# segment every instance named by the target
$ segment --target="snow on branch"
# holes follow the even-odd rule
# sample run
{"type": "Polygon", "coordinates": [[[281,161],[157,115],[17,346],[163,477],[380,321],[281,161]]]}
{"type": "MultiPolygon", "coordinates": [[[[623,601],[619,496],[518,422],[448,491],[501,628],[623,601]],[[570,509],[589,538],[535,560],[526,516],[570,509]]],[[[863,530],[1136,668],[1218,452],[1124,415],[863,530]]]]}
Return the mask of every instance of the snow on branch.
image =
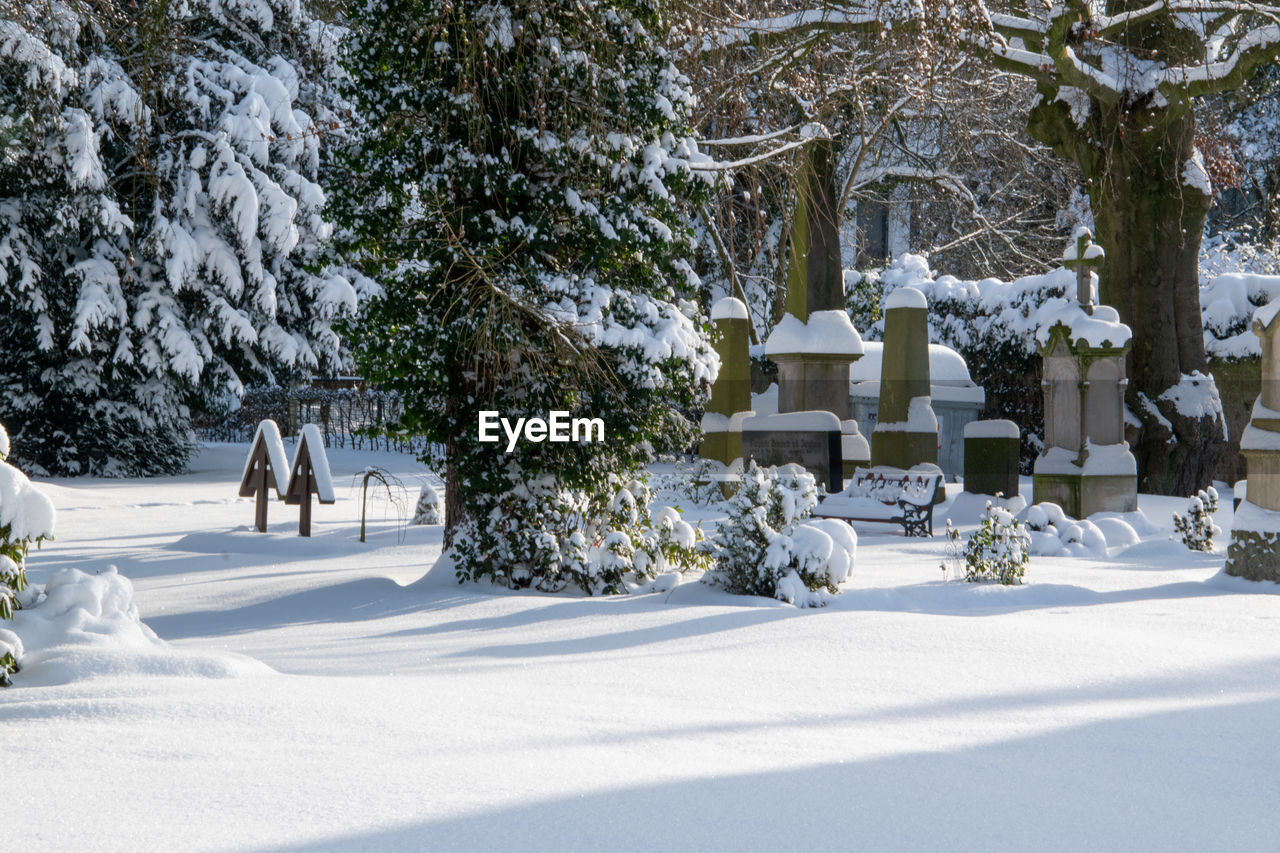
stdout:
{"type": "Polygon", "coordinates": [[[755,43],[761,39],[791,36],[811,30],[825,31],[852,30],[876,27],[882,19],[875,13],[877,4],[869,4],[866,8],[856,3],[845,9],[825,8],[804,10],[777,17],[743,21],[729,28],[703,37],[700,48],[703,53],[755,43]]]}

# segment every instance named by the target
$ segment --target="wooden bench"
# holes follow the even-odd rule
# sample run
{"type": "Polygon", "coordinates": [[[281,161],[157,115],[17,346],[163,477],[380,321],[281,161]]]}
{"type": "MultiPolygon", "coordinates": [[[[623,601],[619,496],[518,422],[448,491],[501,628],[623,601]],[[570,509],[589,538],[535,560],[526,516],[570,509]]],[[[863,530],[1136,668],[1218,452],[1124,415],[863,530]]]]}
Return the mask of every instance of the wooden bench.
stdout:
{"type": "Polygon", "coordinates": [[[897,523],[902,525],[906,537],[929,537],[933,535],[933,508],[938,491],[943,488],[943,477],[935,465],[906,470],[884,466],[871,468],[858,468],[846,488],[842,492],[826,496],[812,512],[813,517],[840,519],[851,523],[855,521],[897,523]]]}

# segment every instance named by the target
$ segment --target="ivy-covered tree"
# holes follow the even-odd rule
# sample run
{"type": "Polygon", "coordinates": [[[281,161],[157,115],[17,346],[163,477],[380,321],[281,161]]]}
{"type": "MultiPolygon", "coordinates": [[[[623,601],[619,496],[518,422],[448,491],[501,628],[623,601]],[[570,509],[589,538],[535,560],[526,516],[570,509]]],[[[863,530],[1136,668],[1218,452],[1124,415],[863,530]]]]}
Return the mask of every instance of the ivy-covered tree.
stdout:
{"type": "Polygon", "coordinates": [[[292,0],[100,2],[3,2],[0,37],[0,414],[15,432],[18,463],[29,470],[66,474],[143,475],[180,470],[191,452],[190,407],[207,398],[240,391],[245,381],[279,379],[284,373],[337,366],[340,347],[331,320],[356,308],[358,280],[322,264],[330,231],[319,181],[326,166],[330,139],[347,119],[345,105],[334,93],[338,32],[322,24],[304,4],[292,0]]]}
{"type": "Polygon", "coordinates": [[[383,283],[386,295],[370,304],[351,333],[364,377],[403,394],[405,426],[438,443],[432,459],[446,467],[446,531],[460,579],[491,575],[508,584],[554,589],[573,582],[592,592],[618,588],[634,531],[609,510],[615,494],[654,453],[684,448],[694,435],[686,414],[698,405],[717,367],[696,305],[685,297],[696,291],[685,205],[706,196],[699,155],[687,129],[692,93],[662,47],[665,21],[654,0],[537,0],[518,4],[473,0],[372,0],[355,9],[346,56],[350,96],[362,118],[335,189],[352,256],[383,283]],[[511,422],[559,411],[604,422],[604,441],[537,442],[479,439],[479,412],[493,409],[511,422]]]}

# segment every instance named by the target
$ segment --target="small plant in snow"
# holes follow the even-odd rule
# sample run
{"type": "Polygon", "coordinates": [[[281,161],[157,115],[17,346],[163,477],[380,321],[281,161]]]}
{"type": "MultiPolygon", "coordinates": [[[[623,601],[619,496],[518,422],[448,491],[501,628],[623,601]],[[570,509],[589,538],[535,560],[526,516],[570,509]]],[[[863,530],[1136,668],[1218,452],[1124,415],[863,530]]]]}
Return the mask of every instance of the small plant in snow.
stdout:
{"type": "Polygon", "coordinates": [[[964,545],[959,530],[953,527],[948,519],[945,532],[944,556],[940,564],[940,569],[943,575],[943,580],[947,581],[960,576],[964,553],[964,545]]]}
{"type": "Polygon", "coordinates": [[[752,461],[743,474],[737,491],[729,502],[729,518],[722,523],[712,543],[715,553],[715,569],[707,579],[734,593],[775,597],[795,603],[822,604],[822,597],[806,594],[824,591],[834,593],[851,568],[853,539],[851,530],[846,542],[837,543],[824,526],[802,524],[818,501],[813,475],[794,465],[762,469],[752,461]],[[848,556],[839,561],[836,548],[848,556]]]}
{"type": "Polygon", "coordinates": [[[1211,487],[1189,498],[1188,509],[1186,517],[1175,512],[1173,516],[1175,531],[1181,534],[1182,541],[1190,550],[1208,552],[1213,551],[1213,538],[1222,534],[1222,529],[1213,522],[1213,515],[1218,509],[1218,493],[1211,487]]]}
{"type": "MultiPolygon", "coordinates": [[[[977,528],[964,545],[965,579],[970,582],[993,580],[1006,585],[1021,584],[1029,560],[1031,540],[1026,525],[1017,522],[1009,511],[988,503],[977,528]]],[[[947,535],[954,540],[958,539],[958,532],[949,531],[947,535]]]]}
{"type": "Polygon", "coordinates": [[[444,509],[438,493],[430,484],[424,484],[421,488],[417,501],[415,512],[411,521],[412,525],[438,525],[444,523],[444,509]]]}
{"type": "Polygon", "coordinates": [[[636,478],[616,494],[610,507],[614,528],[605,541],[605,561],[611,571],[622,573],[632,572],[638,581],[649,580],[671,571],[681,572],[708,569],[712,559],[704,550],[704,536],[701,529],[684,521],[677,507],[653,504],[653,491],[645,481],[636,478]],[[647,521],[644,507],[649,507],[647,521]]]}

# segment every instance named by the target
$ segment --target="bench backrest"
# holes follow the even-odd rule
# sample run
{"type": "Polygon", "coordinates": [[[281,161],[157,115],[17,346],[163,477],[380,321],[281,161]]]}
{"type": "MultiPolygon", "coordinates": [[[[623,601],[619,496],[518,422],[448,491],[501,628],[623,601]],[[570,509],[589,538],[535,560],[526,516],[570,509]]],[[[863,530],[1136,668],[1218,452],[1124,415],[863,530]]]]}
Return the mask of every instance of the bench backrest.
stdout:
{"type": "Polygon", "coordinates": [[[896,503],[900,499],[923,505],[932,502],[942,479],[940,474],[930,472],[912,471],[882,466],[874,468],[857,468],[849,485],[842,493],[848,496],[869,497],[885,503],[896,503]]]}

